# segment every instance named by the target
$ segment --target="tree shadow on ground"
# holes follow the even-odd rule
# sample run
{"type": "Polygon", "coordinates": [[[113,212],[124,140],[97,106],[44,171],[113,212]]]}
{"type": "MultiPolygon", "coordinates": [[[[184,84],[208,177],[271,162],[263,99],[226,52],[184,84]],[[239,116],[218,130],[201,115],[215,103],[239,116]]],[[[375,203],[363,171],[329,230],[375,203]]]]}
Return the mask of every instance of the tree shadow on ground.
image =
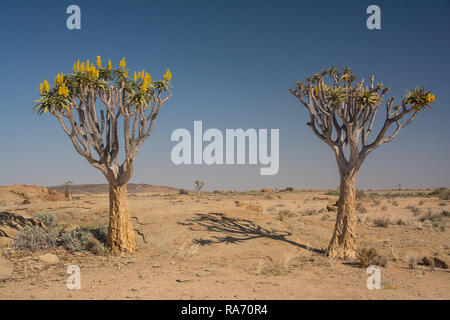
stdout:
{"type": "Polygon", "coordinates": [[[208,245],[220,243],[232,244],[236,244],[255,239],[263,238],[282,241],[300,248],[317,253],[324,254],[323,250],[312,248],[306,245],[295,242],[286,238],[292,235],[292,233],[287,231],[272,229],[267,229],[256,224],[252,220],[225,217],[222,213],[207,213],[209,214],[196,213],[194,217],[178,223],[184,226],[188,226],[191,231],[206,231],[224,234],[219,236],[212,236],[211,239],[194,239],[195,243],[202,245],[208,245]]]}

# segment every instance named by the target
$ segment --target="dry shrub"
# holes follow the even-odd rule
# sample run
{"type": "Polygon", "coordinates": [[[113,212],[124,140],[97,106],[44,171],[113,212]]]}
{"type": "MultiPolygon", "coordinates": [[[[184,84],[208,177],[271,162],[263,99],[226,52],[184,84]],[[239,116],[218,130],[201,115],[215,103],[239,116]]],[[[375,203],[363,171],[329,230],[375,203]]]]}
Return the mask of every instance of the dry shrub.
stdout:
{"type": "Polygon", "coordinates": [[[376,227],[383,227],[387,228],[390,223],[390,220],[387,218],[377,218],[379,219],[374,219],[373,222],[376,227]]]}
{"type": "Polygon", "coordinates": [[[387,258],[385,257],[380,256],[375,248],[363,248],[359,250],[358,255],[358,262],[361,267],[365,268],[369,266],[374,265],[386,267],[387,265],[387,258]]]}

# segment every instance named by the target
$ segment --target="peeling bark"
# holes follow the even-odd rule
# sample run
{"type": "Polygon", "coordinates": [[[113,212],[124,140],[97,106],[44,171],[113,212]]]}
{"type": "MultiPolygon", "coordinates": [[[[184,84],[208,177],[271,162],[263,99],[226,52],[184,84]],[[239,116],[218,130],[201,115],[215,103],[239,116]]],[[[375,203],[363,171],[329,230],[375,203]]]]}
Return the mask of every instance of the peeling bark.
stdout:
{"type": "Polygon", "coordinates": [[[121,254],[127,252],[131,252],[136,249],[136,245],[134,233],[130,215],[128,210],[127,197],[127,184],[123,185],[110,185],[109,195],[110,199],[109,217],[109,221],[107,241],[107,247],[115,254],[121,254]]]}
{"type": "Polygon", "coordinates": [[[330,257],[344,259],[354,259],[357,257],[356,236],[356,222],[357,224],[355,207],[356,191],[356,175],[352,176],[348,176],[341,179],[340,190],[340,195],[338,203],[338,208],[335,227],[332,238],[326,253],[330,257]]]}

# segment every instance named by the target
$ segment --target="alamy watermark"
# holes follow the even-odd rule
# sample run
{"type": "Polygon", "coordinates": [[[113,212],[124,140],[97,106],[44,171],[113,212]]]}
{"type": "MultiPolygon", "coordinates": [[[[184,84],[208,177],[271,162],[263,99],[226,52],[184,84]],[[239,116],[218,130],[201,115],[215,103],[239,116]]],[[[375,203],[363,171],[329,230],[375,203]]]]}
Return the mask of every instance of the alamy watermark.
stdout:
{"type": "Polygon", "coordinates": [[[366,285],[369,290],[380,289],[381,289],[381,270],[378,266],[374,265],[371,265],[366,269],[366,273],[370,274],[366,282],[366,285]]]}
{"type": "Polygon", "coordinates": [[[179,142],[172,148],[171,155],[171,160],[176,165],[204,164],[211,165],[216,164],[220,165],[224,164],[228,165],[239,164],[237,165],[248,164],[254,165],[259,164],[265,167],[260,168],[260,175],[276,175],[279,169],[279,129],[270,129],[270,156],[268,145],[268,129],[255,129],[251,128],[244,131],[243,129],[225,129],[225,150],[224,147],[224,134],[219,129],[211,128],[203,132],[203,126],[202,121],[194,121],[194,128],[193,139],[190,131],[184,128],[180,128],[173,131],[171,137],[171,141],[179,142]],[[247,150],[248,148],[248,163],[246,161],[247,150]],[[210,142],[204,147],[203,142],[210,142]]]}
{"type": "Polygon", "coordinates": [[[69,265],[67,269],[67,273],[70,274],[66,282],[67,289],[72,290],[76,289],[79,290],[81,289],[81,271],[79,266],[75,265],[69,265]]]}

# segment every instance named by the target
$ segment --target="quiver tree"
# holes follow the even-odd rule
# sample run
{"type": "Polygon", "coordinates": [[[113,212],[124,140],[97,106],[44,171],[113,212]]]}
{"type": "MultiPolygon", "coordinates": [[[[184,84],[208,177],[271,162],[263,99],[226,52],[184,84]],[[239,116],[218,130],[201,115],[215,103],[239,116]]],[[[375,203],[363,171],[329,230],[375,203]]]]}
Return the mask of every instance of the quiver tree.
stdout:
{"type": "Polygon", "coordinates": [[[106,67],[102,67],[101,58],[97,56],[96,66],[87,59],[86,63],[78,61],[73,64],[73,73],[57,75],[52,89],[46,79],[40,86],[41,97],[37,102],[35,109],[39,114],[49,113],[58,119],[63,130],[69,137],[76,151],[85,158],[93,166],[101,171],[109,183],[109,221],[107,241],[108,248],[114,253],[131,252],[136,246],[130,215],[127,206],[127,183],[132,175],[135,157],[144,140],[150,136],[161,107],[171,97],[170,88],[171,73],[168,69],[162,80],[152,81],[151,76],[143,70],[133,74],[133,79],[129,79],[124,57],[120,62],[119,68],[112,69],[110,59],[106,67]],[[124,155],[123,163],[119,163],[119,128],[122,124],[123,135],[124,155]]]}
{"type": "Polygon", "coordinates": [[[430,91],[417,88],[407,92],[399,105],[395,105],[393,96],[386,100],[385,107],[385,115],[384,122],[377,134],[370,138],[377,114],[389,89],[382,84],[374,84],[374,75],[369,78],[368,86],[364,86],[364,78],[356,83],[356,77],[347,67],[340,71],[335,68],[329,68],[311,77],[307,77],[305,82],[296,82],[296,89],[288,89],[301,103],[308,110],[310,118],[307,124],[318,138],[327,144],[334,152],[340,176],[340,189],[335,229],[326,253],[329,257],[353,259],[357,256],[356,238],[355,187],[357,174],[363,162],[370,152],[382,144],[390,141],[398,135],[401,129],[410,124],[421,110],[430,108],[429,104],[434,102],[435,98],[430,91]]]}
{"type": "Polygon", "coordinates": [[[65,189],[65,196],[68,201],[71,201],[72,199],[71,189],[70,186],[74,184],[73,183],[72,181],[67,181],[64,183],[65,189]]]}
{"type": "Polygon", "coordinates": [[[195,189],[197,197],[198,199],[200,196],[200,192],[203,187],[205,183],[199,180],[196,180],[195,183],[195,189]]]}

